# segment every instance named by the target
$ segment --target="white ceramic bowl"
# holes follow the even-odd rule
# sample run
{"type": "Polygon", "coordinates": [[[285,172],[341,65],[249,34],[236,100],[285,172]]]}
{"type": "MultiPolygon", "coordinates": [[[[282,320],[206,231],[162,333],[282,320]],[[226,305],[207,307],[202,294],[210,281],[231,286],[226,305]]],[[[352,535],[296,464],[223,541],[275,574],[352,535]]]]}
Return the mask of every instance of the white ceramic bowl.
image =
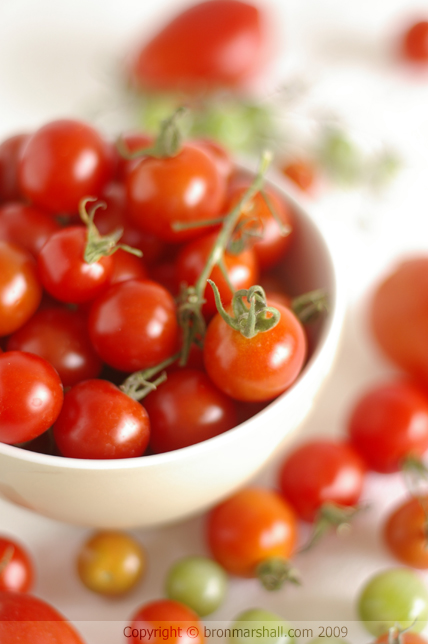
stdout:
{"type": "Polygon", "coordinates": [[[125,528],[156,525],[181,519],[210,507],[248,481],[263,465],[279,445],[292,436],[310,409],[332,365],[340,337],[344,314],[344,294],[339,285],[339,271],[325,235],[305,208],[289,193],[294,191],[277,175],[271,181],[293,206],[296,221],[293,244],[281,268],[287,273],[292,292],[299,294],[323,286],[329,294],[330,312],[316,327],[313,333],[314,350],[296,383],[261,412],[230,431],[202,443],[173,452],[130,459],[102,461],[73,459],[35,453],[0,443],[0,495],[9,501],[55,519],[84,526],[111,528],[125,528]]]}

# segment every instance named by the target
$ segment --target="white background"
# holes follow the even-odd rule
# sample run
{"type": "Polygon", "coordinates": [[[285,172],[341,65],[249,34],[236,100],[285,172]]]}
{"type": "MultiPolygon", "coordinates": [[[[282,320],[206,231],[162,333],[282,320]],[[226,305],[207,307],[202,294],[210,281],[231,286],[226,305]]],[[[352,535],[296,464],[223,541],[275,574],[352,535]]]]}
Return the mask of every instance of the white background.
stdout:
{"type": "MultiPolygon", "coordinates": [[[[260,80],[260,96],[271,94],[281,80],[299,76],[310,82],[309,100],[316,110],[335,112],[356,138],[375,146],[388,144],[402,156],[402,172],[386,192],[374,197],[364,188],[348,191],[326,187],[313,202],[318,218],[335,229],[336,244],[343,250],[343,270],[346,274],[349,307],[342,346],[332,378],[301,432],[305,434],[343,434],[350,405],[364,388],[393,372],[374,347],[366,329],[366,310],[370,292],[379,276],[400,256],[418,250],[428,251],[428,71],[416,71],[401,62],[394,51],[397,34],[412,16],[428,15],[428,3],[408,0],[261,0],[259,4],[273,11],[281,34],[281,55],[270,76],[260,80]]],[[[0,0],[0,137],[32,129],[52,118],[71,116],[96,119],[118,133],[115,118],[122,100],[116,90],[121,60],[140,36],[161,23],[167,10],[181,6],[179,0],[60,0],[0,0]]],[[[95,596],[81,586],[75,572],[75,557],[89,530],[57,523],[0,500],[0,532],[14,535],[27,545],[38,567],[35,594],[51,602],[77,625],[89,644],[112,644],[122,641],[121,626],[142,602],[162,596],[164,575],[172,561],[184,554],[204,553],[202,517],[165,529],[132,531],[147,549],[148,571],[143,583],[127,598],[113,601],[95,596]]],[[[371,638],[357,622],[355,602],[360,588],[373,572],[396,565],[381,543],[380,528],[384,516],[405,492],[399,476],[369,476],[365,496],[371,507],[357,518],[352,532],[340,538],[332,535],[310,553],[296,560],[304,582],[301,588],[288,587],[273,595],[261,590],[255,580],[232,580],[226,604],[212,617],[224,626],[242,609],[260,607],[276,611],[292,623],[313,620],[314,633],[318,633],[317,624],[345,621],[350,629],[349,642],[367,642],[371,638]]],[[[265,484],[275,482],[276,464],[274,460],[257,480],[265,484]]]]}

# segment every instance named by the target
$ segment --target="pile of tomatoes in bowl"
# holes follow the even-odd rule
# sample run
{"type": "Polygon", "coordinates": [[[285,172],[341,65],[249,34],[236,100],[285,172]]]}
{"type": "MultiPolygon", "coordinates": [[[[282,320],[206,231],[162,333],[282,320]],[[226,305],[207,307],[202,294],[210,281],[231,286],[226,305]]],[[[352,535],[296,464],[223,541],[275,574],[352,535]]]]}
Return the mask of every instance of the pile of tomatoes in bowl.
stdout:
{"type": "MultiPolygon", "coordinates": [[[[222,437],[292,388],[326,332],[325,318],[307,333],[298,315],[306,319],[325,306],[325,293],[302,291],[325,287],[334,289],[333,269],[322,236],[282,191],[264,180],[270,157],[264,155],[255,174],[238,167],[224,147],[207,139],[183,141],[180,132],[181,108],[164,121],[156,138],[141,132],[124,134],[118,142],[107,141],[92,125],[74,120],[51,121],[32,133],[14,136],[0,144],[0,332],[3,351],[0,357],[0,437],[2,454],[18,459],[10,479],[2,481],[1,494],[14,501],[57,517],[57,510],[42,509],[46,484],[38,488],[36,503],[15,487],[22,465],[34,475],[34,463],[66,472],[130,469],[147,460],[205,444],[208,440],[222,437]],[[309,261],[311,247],[322,249],[322,257],[309,261]]],[[[298,417],[274,429],[274,442],[267,440],[259,456],[253,454],[245,469],[253,472],[308,409],[298,409],[298,417]]],[[[218,494],[224,494],[231,482],[217,483],[218,494]]],[[[74,505],[57,497],[55,504],[64,508],[74,505]]],[[[322,378],[310,386],[315,392],[322,378]]],[[[92,483],[84,491],[90,498],[92,483]]]]}

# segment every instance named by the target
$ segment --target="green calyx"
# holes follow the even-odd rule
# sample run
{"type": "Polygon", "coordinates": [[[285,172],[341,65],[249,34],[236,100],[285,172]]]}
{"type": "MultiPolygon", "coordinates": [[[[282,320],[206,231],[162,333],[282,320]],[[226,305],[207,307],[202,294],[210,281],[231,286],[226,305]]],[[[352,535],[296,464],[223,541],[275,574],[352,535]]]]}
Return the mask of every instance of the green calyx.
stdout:
{"type": "Polygon", "coordinates": [[[288,560],[280,557],[272,557],[261,562],[256,569],[256,575],[266,590],[273,591],[278,590],[287,582],[292,583],[296,585],[300,585],[300,578],[296,569],[292,567],[288,560]]]}
{"type": "Polygon", "coordinates": [[[181,354],[176,354],[153,367],[133,373],[124,381],[120,387],[120,390],[127,395],[135,400],[140,401],[167,379],[167,373],[163,370],[178,360],[181,354]],[[159,373],[160,371],[162,373],[154,380],[150,380],[159,373]]]}
{"type": "Polygon", "coordinates": [[[84,259],[86,263],[91,264],[97,262],[101,257],[113,255],[117,250],[121,249],[139,257],[142,257],[142,251],[123,244],[118,243],[123,233],[123,229],[119,229],[108,235],[101,235],[95,225],[94,218],[96,211],[100,208],[105,209],[107,205],[103,202],[98,202],[88,212],[86,208],[88,203],[97,201],[97,197],[88,197],[81,200],[79,204],[79,213],[82,220],[87,227],[87,242],[84,253],[84,259]]]}
{"type": "Polygon", "coordinates": [[[259,333],[268,331],[274,328],[278,323],[280,319],[280,312],[273,307],[267,306],[265,293],[262,287],[258,285],[253,286],[249,289],[242,289],[235,292],[232,299],[232,306],[233,316],[226,312],[222,304],[217,286],[211,279],[206,280],[212,287],[218,312],[229,326],[242,334],[245,338],[249,339],[255,336],[259,333]],[[243,302],[245,297],[247,303],[243,302]]]}

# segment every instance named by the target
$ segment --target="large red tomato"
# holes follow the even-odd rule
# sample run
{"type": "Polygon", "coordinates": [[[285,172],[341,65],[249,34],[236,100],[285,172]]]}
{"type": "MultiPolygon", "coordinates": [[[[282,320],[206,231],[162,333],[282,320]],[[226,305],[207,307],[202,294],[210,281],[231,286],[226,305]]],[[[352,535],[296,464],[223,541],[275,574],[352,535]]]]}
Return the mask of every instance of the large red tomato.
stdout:
{"type": "Polygon", "coordinates": [[[266,44],[264,19],[258,8],[249,3],[238,0],[209,0],[197,4],[183,11],[171,21],[153,38],[137,51],[131,65],[131,77],[135,84],[144,88],[148,87],[158,89],[191,89],[220,86],[239,86],[261,68],[265,58],[266,44]]]}

